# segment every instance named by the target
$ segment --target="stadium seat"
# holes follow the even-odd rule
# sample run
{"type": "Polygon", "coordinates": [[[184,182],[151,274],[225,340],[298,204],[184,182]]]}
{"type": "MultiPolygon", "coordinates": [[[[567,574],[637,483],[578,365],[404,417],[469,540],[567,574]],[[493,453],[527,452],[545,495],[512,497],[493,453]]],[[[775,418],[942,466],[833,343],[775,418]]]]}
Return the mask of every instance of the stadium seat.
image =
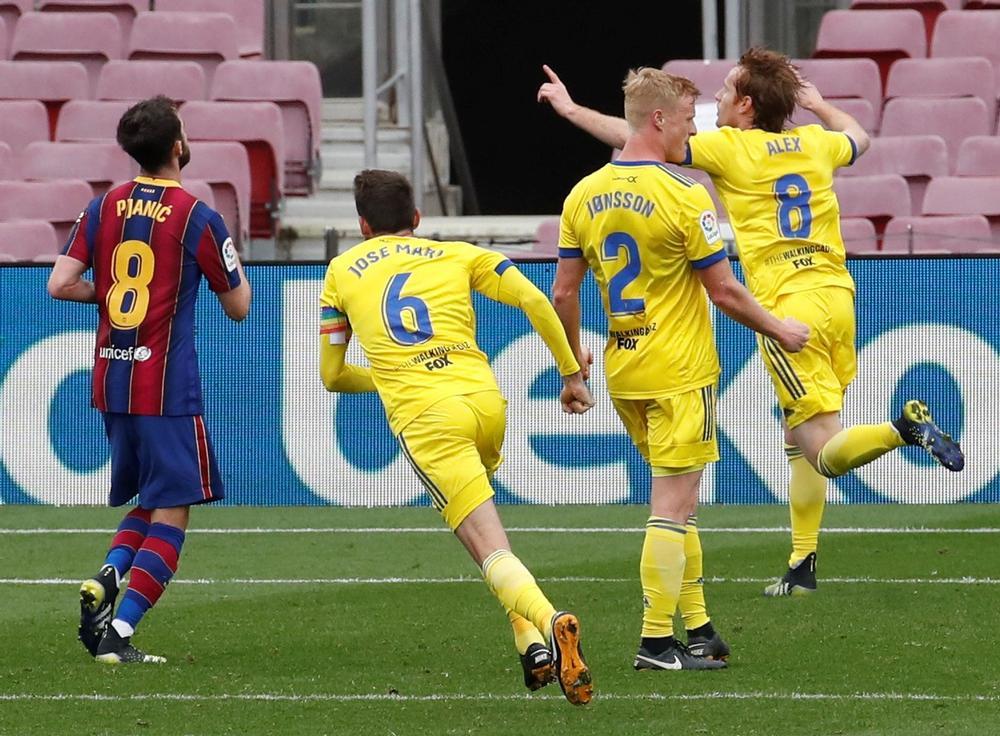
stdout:
{"type": "Polygon", "coordinates": [[[1000,176],[995,175],[988,177],[938,177],[931,180],[926,191],[922,209],[922,215],[969,215],[980,214],[986,216],[990,222],[993,238],[1000,238],[1000,176]]]}
{"type": "Polygon", "coordinates": [[[10,40],[6,21],[0,16],[0,59],[7,59],[8,57],[9,40],[10,40]]]}
{"type": "Polygon", "coordinates": [[[115,143],[95,143],[35,142],[27,146],[21,154],[19,165],[21,175],[28,180],[41,180],[74,178],[86,180],[93,187],[95,195],[103,194],[111,187],[135,177],[138,173],[138,165],[115,143]]]}
{"type": "Polygon", "coordinates": [[[184,170],[185,181],[189,178],[204,181],[210,185],[215,199],[215,208],[223,217],[238,248],[243,249],[249,245],[249,229],[251,181],[248,154],[243,144],[231,142],[191,142],[191,160],[184,170]]]}
{"type": "Polygon", "coordinates": [[[237,33],[235,22],[231,17],[223,13],[155,12],[143,12],[138,15],[134,24],[127,55],[127,59],[150,60],[196,60],[205,72],[206,80],[210,81],[216,67],[223,61],[238,58],[237,33]]]}
{"type": "Polygon", "coordinates": [[[903,176],[907,181],[910,191],[912,210],[919,213],[927,183],[932,176],[946,176],[950,172],[947,146],[941,136],[931,135],[905,136],[872,138],[870,149],[851,166],[838,169],[838,176],[862,176],[896,174],[903,176]]]}
{"type": "MultiPolygon", "coordinates": [[[[996,10],[962,11],[947,11],[939,17],[931,47],[930,57],[986,57],[994,66],[994,81],[1000,85],[1000,9],[996,10]]],[[[1000,96],[1000,86],[995,90],[995,96],[1000,96]]]]}
{"type": "Polygon", "coordinates": [[[87,72],[84,66],[77,62],[18,62],[0,61],[0,99],[16,99],[39,100],[45,104],[49,119],[49,136],[54,136],[59,110],[66,100],[88,97],[89,84],[87,72]]]}
{"type": "Polygon", "coordinates": [[[229,15],[236,21],[240,57],[247,59],[258,59],[263,57],[264,23],[264,0],[156,0],[155,11],[184,12],[196,11],[205,12],[221,12],[229,15]]]}
{"type": "Polygon", "coordinates": [[[554,256],[558,254],[558,244],[560,228],[560,220],[557,216],[543,221],[537,227],[535,235],[535,242],[532,247],[533,252],[540,253],[549,253],[554,256]]]}
{"type": "Polygon", "coordinates": [[[196,101],[186,103],[179,109],[189,139],[193,141],[237,141],[246,146],[249,158],[251,179],[250,201],[250,229],[252,237],[272,237],[274,233],[274,216],[278,211],[284,184],[284,136],[281,110],[272,102],[203,102],[196,101]]]}
{"type": "Polygon", "coordinates": [[[943,252],[964,253],[1000,250],[1000,241],[991,240],[991,230],[989,222],[984,215],[969,215],[968,216],[910,217],[900,217],[891,219],[887,225],[883,241],[883,250],[890,252],[908,252],[912,253],[943,252]]]}
{"type": "Polygon", "coordinates": [[[50,137],[47,111],[43,103],[37,100],[9,100],[0,102],[0,141],[7,142],[14,150],[20,150],[29,143],[36,141],[48,141],[50,137]]]}
{"type": "Polygon", "coordinates": [[[873,253],[878,251],[878,239],[875,227],[871,220],[864,217],[856,218],[842,218],[840,222],[841,235],[847,254],[853,254],[873,253]]]}
{"type": "Polygon", "coordinates": [[[926,31],[927,42],[930,43],[938,16],[945,10],[956,10],[962,8],[962,0],[854,0],[849,7],[853,10],[888,10],[913,9],[920,13],[923,19],[926,31]]]}
{"type": "Polygon", "coordinates": [[[128,37],[135,17],[140,12],[149,9],[150,0],[37,0],[35,9],[45,12],[108,12],[114,15],[118,21],[124,38],[128,37]]]}
{"type": "Polygon", "coordinates": [[[883,112],[881,136],[933,134],[943,138],[948,148],[949,158],[949,170],[954,171],[959,147],[963,139],[971,136],[988,135],[992,132],[993,123],[985,103],[979,98],[935,98],[896,98],[888,101],[883,112]]]}
{"type": "Polygon", "coordinates": [[[214,193],[210,184],[202,180],[190,179],[184,178],[182,182],[183,188],[189,193],[215,210],[215,198],[214,193]]]}
{"type": "Polygon", "coordinates": [[[0,180],[18,179],[15,163],[15,159],[13,151],[7,143],[0,142],[0,180]]]}
{"type": "Polygon", "coordinates": [[[857,217],[865,217],[872,221],[876,232],[880,236],[890,217],[910,215],[912,211],[909,190],[906,181],[902,176],[892,174],[854,177],[838,177],[834,179],[834,191],[839,201],[841,216],[846,218],[857,217]]]}
{"type": "Polygon", "coordinates": [[[60,245],[65,243],[73,226],[81,213],[93,197],[93,191],[87,181],[72,179],[45,181],[16,181],[0,182],[0,221],[9,221],[25,219],[46,221],[53,225],[60,245]]]}
{"type": "Polygon", "coordinates": [[[54,229],[50,223],[39,220],[22,220],[10,222],[0,222],[0,253],[12,256],[14,260],[30,261],[42,256],[47,260],[54,260],[59,253],[60,245],[54,229]]]}
{"type": "Polygon", "coordinates": [[[98,100],[127,100],[138,101],[155,95],[162,94],[177,102],[206,99],[207,88],[204,70],[196,61],[126,61],[110,61],[103,67],[99,76],[95,96],[98,100]]]}
{"type": "Polygon", "coordinates": [[[51,13],[31,12],[22,16],[17,25],[11,45],[10,56],[14,61],[33,60],[47,60],[78,61],[87,68],[90,83],[85,95],[78,90],[76,96],[91,97],[101,66],[109,60],[122,58],[123,45],[121,28],[116,18],[111,13],[51,13]]]}
{"type": "Polygon", "coordinates": [[[8,34],[12,34],[18,20],[22,14],[30,12],[34,9],[34,0],[0,0],[0,17],[6,26],[8,34]]]}
{"type": "Polygon", "coordinates": [[[966,10],[1000,9],[1000,0],[967,0],[963,8],[966,10]]]}
{"type": "Polygon", "coordinates": [[[908,97],[977,97],[986,103],[989,116],[992,120],[996,106],[996,86],[992,64],[987,58],[955,58],[903,59],[896,62],[890,70],[885,98],[908,97]]]}
{"type": "Polygon", "coordinates": [[[285,184],[283,191],[289,194],[306,195],[312,193],[318,173],[320,157],[322,89],[318,70],[313,63],[300,61],[226,61],[218,67],[212,84],[211,99],[222,101],[268,101],[276,103],[282,111],[285,155],[284,162],[285,184]]]}
{"type": "Polygon", "coordinates": [[[701,104],[714,102],[716,92],[721,89],[725,78],[730,70],[738,63],[738,59],[707,60],[697,59],[677,59],[668,61],[661,67],[663,71],[690,79],[699,89],[701,94],[696,103],[701,104]]]}
{"type": "Polygon", "coordinates": [[[825,13],[822,18],[813,58],[869,57],[879,65],[882,86],[884,90],[890,65],[899,58],[921,58],[927,55],[926,34],[922,16],[915,10],[906,9],[902,10],[835,10],[825,13]]]}
{"type": "Polygon", "coordinates": [[[132,103],[128,101],[107,101],[71,100],[65,104],[60,113],[55,136],[56,141],[115,141],[118,122],[132,103]]]}
{"type": "Polygon", "coordinates": [[[813,83],[825,98],[833,100],[835,105],[840,100],[846,98],[860,98],[868,101],[877,115],[882,105],[882,85],[877,64],[870,58],[832,58],[830,59],[796,59],[792,62],[798,67],[804,77],[813,83]]]}
{"type": "Polygon", "coordinates": [[[955,176],[995,176],[1000,175],[1000,137],[994,136],[974,136],[964,140],[959,149],[957,163],[955,169],[955,176]]]}
{"type": "MultiPolygon", "coordinates": [[[[868,100],[859,98],[829,99],[829,101],[833,104],[856,119],[865,130],[873,134],[878,130],[879,124],[877,113],[868,100]]],[[[796,126],[815,124],[822,125],[822,121],[812,112],[800,107],[796,107],[791,123],[796,126]]],[[[822,94],[822,89],[818,88],[822,94]]]]}

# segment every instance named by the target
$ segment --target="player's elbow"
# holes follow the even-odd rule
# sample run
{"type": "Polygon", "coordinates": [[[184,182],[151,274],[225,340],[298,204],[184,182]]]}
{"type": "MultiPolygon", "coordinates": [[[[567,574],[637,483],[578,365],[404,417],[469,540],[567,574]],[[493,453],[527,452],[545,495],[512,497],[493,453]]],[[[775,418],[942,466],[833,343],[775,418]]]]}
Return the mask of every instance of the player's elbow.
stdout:
{"type": "Polygon", "coordinates": [[[860,157],[862,155],[870,148],[871,140],[869,134],[864,129],[859,126],[857,130],[853,132],[852,137],[856,147],[856,157],[860,157]]]}
{"type": "Polygon", "coordinates": [[[228,318],[236,322],[241,322],[249,315],[251,303],[251,291],[245,282],[230,292],[218,295],[224,312],[228,318]]]}
{"type": "Polygon", "coordinates": [[[47,283],[47,291],[50,297],[59,300],[63,300],[67,299],[66,292],[69,285],[64,279],[59,277],[54,271],[50,276],[47,283]]]}
{"type": "Polygon", "coordinates": [[[573,288],[556,283],[553,287],[552,296],[552,302],[557,310],[561,308],[578,302],[579,296],[578,288],[573,288]]]}
{"type": "Polygon", "coordinates": [[[727,278],[709,285],[707,291],[710,299],[722,312],[729,314],[737,310],[741,301],[742,291],[741,284],[734,278],[727,278]]]}

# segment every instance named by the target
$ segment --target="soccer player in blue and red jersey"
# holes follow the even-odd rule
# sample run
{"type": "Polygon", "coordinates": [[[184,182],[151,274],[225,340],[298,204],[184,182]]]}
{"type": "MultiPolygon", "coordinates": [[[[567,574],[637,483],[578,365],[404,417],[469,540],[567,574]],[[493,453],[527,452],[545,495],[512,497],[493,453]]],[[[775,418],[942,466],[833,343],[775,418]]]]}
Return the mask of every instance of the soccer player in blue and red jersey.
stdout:
{"type": "Polygon", "coordinates": [[[96,660],[107,663],[164,662],[164,658],[142,653],[129,642],[146,611],[157,602],[175,571],[188,524],[190,505],[223,499],[223,485],[205,423],[194,337],[194,309],[199,283],[203,274],[230,319],[240,321],[249,313],[251,290],[222,216],[181,188],[180,173],[191,154],[175,104],[162,95],[134,105],[119,120],[117,141],[141,166],[140,176],[93,200],[79,218],[49,278],[48,291],[56,299],[97,304],[99,317],[94,357],[92,404],[102,412],[111,447],[110,506],[122,506],[138,495],[138,505],[123,518],[99,574],[82,584],[79,638],[96,660]],[[112,621],[112,613],[122,579],[128,573],[128,587],[112,621]],[[81,278],[92,267],[93,282],[81,278]]]}

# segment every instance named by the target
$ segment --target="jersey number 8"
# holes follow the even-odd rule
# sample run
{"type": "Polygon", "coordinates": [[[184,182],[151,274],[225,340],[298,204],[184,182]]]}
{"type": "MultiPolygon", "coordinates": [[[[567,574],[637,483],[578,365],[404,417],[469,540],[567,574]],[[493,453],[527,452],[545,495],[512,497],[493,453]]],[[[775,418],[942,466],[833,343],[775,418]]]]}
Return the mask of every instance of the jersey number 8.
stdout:
{"type": "Polygon", "coordinates": [[[117,329],[128,330],[136,328],[145,320],[149,306],[150,296],[148,287],[153,278],[155,257],[152,250],[148,244],[137,240],[128,240],[118,244],[112,255],[112,285],[106,296],[106,303],[110,322],[117,329]]]}
{"type": "Polygon", "coordinates": [[[811,196],[811,191],[805,178],[798,174],[788,174],[776,180],[774,186],[775,195],[779,203],[777,212],[778,228],[781,235],[787,238],[807,238],[811,230],[811,210],[809,203],[811,196]]]}

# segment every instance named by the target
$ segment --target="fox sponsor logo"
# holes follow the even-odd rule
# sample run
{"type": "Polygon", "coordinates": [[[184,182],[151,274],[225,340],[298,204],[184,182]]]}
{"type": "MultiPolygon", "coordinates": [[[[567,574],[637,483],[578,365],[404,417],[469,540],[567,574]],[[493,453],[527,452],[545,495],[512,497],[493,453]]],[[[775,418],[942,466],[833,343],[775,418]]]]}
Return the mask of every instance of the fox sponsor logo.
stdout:
{"type": "Polygon", "coordinates": [[[431,371],[440,369],[453,364],[449,356],[447,353],[424,363],[426,368],[431,371]]]}
{"type": "Polygon", "coordinates": [[[143,362],[147,360],[151,357],[152,353],[151,349],[145,346],[140,346],[125,348],[117,348],[113,346],[101,347],[99,351],[99,358],[107,360],[120,360],[132,362],[143,362]]]}

